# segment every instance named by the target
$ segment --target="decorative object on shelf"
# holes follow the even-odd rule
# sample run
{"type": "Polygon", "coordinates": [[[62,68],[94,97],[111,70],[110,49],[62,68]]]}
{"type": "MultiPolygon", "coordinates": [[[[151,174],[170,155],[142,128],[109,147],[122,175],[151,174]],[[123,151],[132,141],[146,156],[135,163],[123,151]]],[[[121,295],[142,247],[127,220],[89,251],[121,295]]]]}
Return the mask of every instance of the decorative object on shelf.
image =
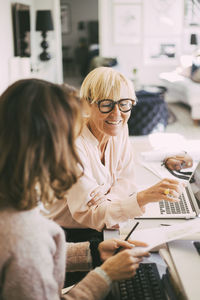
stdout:
{"type": "Polygon", "coordinates": [[[85,30],[85,26],[86,28],[85,23],[84,21],[83,21],[79,21],[78,24],[78,30],[85,30]]]}
{"type": "Polygon", "coordinates": [[[190,39],[190,44],[193,45],[198,45],[197,39],[197,35],[195,34],[191,34],[190,39]]]}
{"type": "Polygon", "coordinates": [[[43,52],[40,55],[40,59],[43,61],[48,61],[50,58],[51,60],[51,55],[47,52],[47,48],[49,47],[48,43],[46,40],[47,35],[47,31],[51,31],[54,29],[53,26],[53,22],[51,12],[50,10],[39,10],[37,11],[36,20],[36,31],[42,31],[42,34],[43,40],[41,43],[41,47],[43,48],[43,52]]]}
{"type": "Polygon", "coordinates": [[[192,50],[192,52],[196,52],[194,51],[197,50],[198,46],[198,37],[196,33],[192,33],[190,36],[190,43],[192,50]]]}
{"type": "Polygon", "coordinates": [[[14,47],[14,55],[20,57],[29,57],[31,56],[30,49],[30,6],[28,5],[24,5],[20,3],[13,3],[12,6],[12,17],[13,27],[14,47]]]}
{"type": "Polygon", "coordinates": [[[169,37],[170,36],[166,37],[152,37],[144,38],[144,63],[147,65],[166,65],[171,64],[177,65],[177,61],[180,53],[180,42],[179,38],[169,37]]]}
{"type": "Polygon", "coordinates": [[[138,73],[138,69],[137,68],[133,68],[133,72],[132,70],[133,76],[132,74],[133,77],[131,79],[133,83],[135,91],[139,90],[139,82],[138,73]]]}

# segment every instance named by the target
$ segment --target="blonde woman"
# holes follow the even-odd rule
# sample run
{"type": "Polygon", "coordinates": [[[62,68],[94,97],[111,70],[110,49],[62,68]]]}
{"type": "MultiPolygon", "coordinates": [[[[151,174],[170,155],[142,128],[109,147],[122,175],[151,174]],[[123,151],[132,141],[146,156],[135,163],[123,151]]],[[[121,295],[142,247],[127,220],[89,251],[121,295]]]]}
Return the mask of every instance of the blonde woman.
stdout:
{"type": "Polygon", "coordinates": [[[141,216],[147,203],[163,199],[170,201],[179,201],[178,197],[181,191],[181,186],[177,180],[165,179],[148,189],[138,192],[134,183],[134,176],[138,176],[134,172],[134,167],[132,149],[129,140],[127,122],[131,112],[132,106],[136,104],[136,97],[132,83],[121,73],[111,68],[105,67],[99,67],[90,72],[82,83],[80,94],[85,110],[85,124],[81,133],[76,142],[76,148],[84,168],[84,173],[72,187],[68,192],[67,199],[60,202],[50,207],[48,216],[52,218],[66,230],[69,241],[83,241],[95,237],[102,239],[102,230],[105,228],[111,228],[116,227],[119,223],[138,216],[141,216]],[[165,194],[166,189],[170,189],[170,195],[165,194]]]}

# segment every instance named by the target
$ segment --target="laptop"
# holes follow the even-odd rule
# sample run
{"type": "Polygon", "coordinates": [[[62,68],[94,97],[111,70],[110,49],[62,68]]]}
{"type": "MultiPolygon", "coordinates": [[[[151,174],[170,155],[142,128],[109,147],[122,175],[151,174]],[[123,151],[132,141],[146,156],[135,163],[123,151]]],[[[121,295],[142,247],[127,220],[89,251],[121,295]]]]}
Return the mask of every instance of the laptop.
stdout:
{"type": "Polygon", "coordinates": [[[200,269],[200,241],[181,240],[177,240],[168,243],[168,247],[170,255],[172,259],[174,267],[180,283],[180,289],[184,296],[184,299],[193,300],[199,300],[200,296],[199,297],[200,269]]]}
{"type": "Polygon", "coordinates": [[[194,218],[200,214],[200,161],[191,176],[187,185],[184,189],[179,202],[171,202],[162,200],[161,202],[150,203],[145,206],[145,213],[141,216],[134,219],[160,219],[164,218],[173,219],[171,218],[180,219],[187,219],[194,218]]]}

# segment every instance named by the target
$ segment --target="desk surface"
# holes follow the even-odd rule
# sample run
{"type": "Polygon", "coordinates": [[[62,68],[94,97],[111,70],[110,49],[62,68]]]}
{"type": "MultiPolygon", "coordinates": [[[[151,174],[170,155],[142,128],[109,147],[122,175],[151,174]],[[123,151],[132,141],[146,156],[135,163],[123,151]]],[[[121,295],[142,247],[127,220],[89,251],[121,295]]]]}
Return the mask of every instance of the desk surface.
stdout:
{"type": "MultiPolygon", "coordinates": [[[[134,154],[135,158],[135,179],[136,185],[140,187],[149,185],[149,186],[153,185],[161,180],[159,178],[140,164],[140,153],[144,151],[149,151],[152,149],[148,140],[148,137],[131,137],[131,141],[133,145],[134,154]]],[[[186,220],[182,219],[143,219],[145,220],[139,219],[139,225],[136,230],[141,229],[153,227],[164,226],[161,224],[169,224],[167,225],[183,222],[186,220]]],[[[109,239],[114,237],[117,238],[122,237],[120,238],[125,238],[125,235],[129,232],[136,220],[130,220],[120,225],[120,230],[104,230],[104,239],[109,239]]],[[[161,278],[164,273],[165,275],[167,265],[157,252],[151,254],[150,258],[144,260],[144,262],[156,262],[161,278]]]]}
{"type": "MultiPolygon", "coordinates": [[[[157,176],[147,169],[140,164],[140,153],[144,151],[149,151],[152,149],[147,137],[130,137],[133,148],[135,160],[135,179],[136,185],[140,187],[149,185],[150,186],[155,184],[161,180],[157,176]]],[[[176,219],[143,219],[145,220],[139,219],[139,225],[136,230],[140,229],[157,227],[160,226],[164,226],[161,224],[169,224],[167,225],[183,222],[186,220],[176,219]]],[[[125,238],[125,237],[132,227],[135,222],[134,218],[133,220],[129,220],[120,225],[120,230],[104,230],[104,239],[117,238],[122,237],[120,238],[125,238]]],[[[152,262],[156,262],[161,276],[166,270],[166,265],[158,253],[153,253],[150,259],[147,259],[152,262]]]]}
{"type": "MultiPolygon", "coordinates": [[[[141,160],[140,153],[145,151],[149,151],[153,149],[152,148],[148,139],[148,136],[140,137],[130,137],[131,142],[133,146],[134,157],[135,169],[135,180],[136,186],[141,187],[151,186],[155,184],[159,181],[162,180],[154,174],[143,166],[141,165],[140,160],[141,160]]],[[[139,221],[140,223],[136,230],[141,229],[153,227],[162,226],[161,224],[173,224],[183,222],[186,220],[182,219],[146,219],[144,220],[140,219],[139,221]]],[[[120,225],[120,229],[122,239],[132,227],[135,221],[136,220],[130,220],[124,223],[120,225]]],[[[119,237],[119,231],[117,230],[104,230],[104,238],[107,239],[114,237],[119,237]]]]}

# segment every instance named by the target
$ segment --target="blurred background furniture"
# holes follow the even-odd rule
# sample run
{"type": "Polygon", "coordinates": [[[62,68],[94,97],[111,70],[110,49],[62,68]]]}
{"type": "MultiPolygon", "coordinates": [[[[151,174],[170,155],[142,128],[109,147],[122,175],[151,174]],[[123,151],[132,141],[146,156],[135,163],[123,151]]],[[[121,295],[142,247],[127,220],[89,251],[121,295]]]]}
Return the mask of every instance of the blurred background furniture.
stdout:
{"type": "Polygon", "coordinates": [[[164,95],[166,91],[165,87],[147,86],[141,90],[137,91],[136,94],[138,100],[137,104],[132,108],[131,115],[128,122],[129,131],[129,135],[147,135],[154,132],[163,132],[167,126],[168,120],[168,110],[167,105],[165,102],[164,95]]]}
{"type": "Polygon", "coordinates": [[[200,83],[197,83],[193,81],[189,78],[184,76],[177,73],[177,71],[172,71],[174,72],[164,72],[160,74],[160,78],[162,81],[162,83],[167,89],[166,97],[168,102],[182,102],[190,106],[191,108],[191,117],[195,124],[198,125],[200,118],[200,83]]]}

